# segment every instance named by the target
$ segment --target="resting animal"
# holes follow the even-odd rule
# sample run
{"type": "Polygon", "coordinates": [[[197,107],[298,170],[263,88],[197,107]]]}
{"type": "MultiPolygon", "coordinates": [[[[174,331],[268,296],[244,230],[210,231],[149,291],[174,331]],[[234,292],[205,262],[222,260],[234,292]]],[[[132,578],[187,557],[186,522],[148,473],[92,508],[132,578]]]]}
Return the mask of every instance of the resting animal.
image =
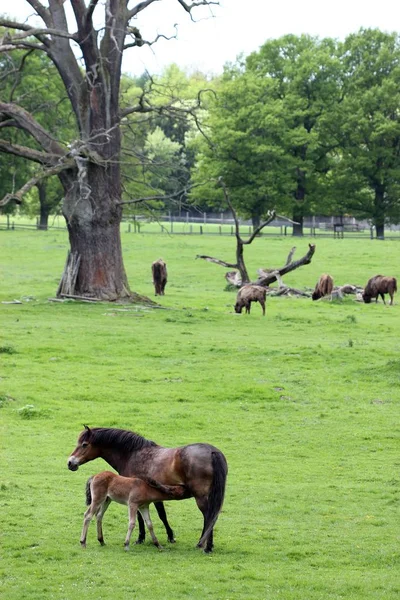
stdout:
{"type": "Polygon", "coordinates": [[[317,300],[323,297],[331,294],[333,289],[333,281],[332,277],[328,274],[322,274],[319,279],[312,294],[312,300],[317,300]]]}
{"type": "Polygon", "coordinates": [[[236,313],[241,313],[244,306],[246,311],[246,313],[250,314],[251,302],[257,302],[261,303],[263,315],[265,316],[265,310],[266,288],[256,285],[244,285],[239,291],[237,295],[237,299],[234,308],[236,313]]]}
{"type": "Polygon", "coordinates": [[[379,294],[381,297],[385,305],[384,293],[388,293],[391,300],[389,305],[393,305],[393,300],[394,292],[397,292],[397,282],[396,278],[392,277],[388,277],[380,275],[376,275],[368,280],[367,284],[362,295],[362,297],[365,303],[370,303],[373,298],[375,298],[377,303],[379,294]]]}

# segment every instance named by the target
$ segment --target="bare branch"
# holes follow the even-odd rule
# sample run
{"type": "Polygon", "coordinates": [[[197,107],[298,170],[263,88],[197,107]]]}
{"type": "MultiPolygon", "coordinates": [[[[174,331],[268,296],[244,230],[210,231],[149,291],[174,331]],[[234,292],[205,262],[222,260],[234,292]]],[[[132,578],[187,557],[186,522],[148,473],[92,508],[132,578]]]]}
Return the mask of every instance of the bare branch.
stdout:
{"type": "Polygon", "coordinates": [[[292,271],[303,265],[311,263],[312,258],[315,252],[315,244],[309,244],[309,249],[305,256],[298,260],[290,263],[281,268],[269,273],[264,276],[260,276],[255,283],[258,285],[267,286],[276,281],[277,279],[275,271],[277,271],[281,277],[287,273],[292,271]]]}
{"type": "Polygon", "coordinates": [[[274,220],[276,216],[275,211],[269,211],[268,210],[269,214],[268,218],[255,229],[252,234],[247,241],[243,241],[243,244],[251,244],[255,237],[259,234],[261,230],[274,220]]]}
{"type": "Polygon", "coordinates": [[[128,13],[128,20],[135,16],[140,12],[142,11],[154,2],[157,2],[161,0],[144,0],[131,9],[128,13]]]}
{"type": "Polygon", "coordinates": [[[72,168],[75,166],[74,160],[70,159],[48,169],[46,169],[38,173],[22,186],[18,192],[6,194],[2,200],[0,200],[0,206],[3,206],[14,200],[18,204],[22,204],[22,197],[33,187],[39,182],[43,179],[45,179],[51,176],[59,174],[61,171],[72,168]]]}
{"type": "Polygon", "coordinates": [[[203,259],[209,262],[211,262],[227,268],[238,268],[238,264],[229,263],[216,258],[205,255],[198,255],[197,254],[196,259],[203,259]]]}
{"type": "Polygon", "coordinates": [[[46,151],[59,156],[65,155],[65,151],[59,143],[33,118],[31,114],[15,104],[0,102],[0,120],[3,114],[4,115],[15,120],[19,126],[35,138],[35,139],[46,151]]]}
{"type": "Polygon", "coordinates": [[[47,8],[38,1],[40,0],[26,0],[48,26],[50,25],[51,21],[51,19],[50,14],[47,8]]]}
{"type": "Polygon", "coordinates": [[[185,11],[189,13],[192,21],[194,21],[193,17],[191,13],[192,9],[199,6],[206,6],[215,5],[219,6],[219,2],[215,1],[206,0],[202,0],[196,1],[190,4],[188,4],[183,0],[178,0],[179,4],[183,7],[185,11]]]}
{"type": "Polygon", "coordinates": [[[27,147],[13,144],[6,140],[0,139],[0,150],[7,153],[22,157],[41,164],[47,165],[51,165],[58,161],[59,157],[52,154],[46,153],[27,147]]]}

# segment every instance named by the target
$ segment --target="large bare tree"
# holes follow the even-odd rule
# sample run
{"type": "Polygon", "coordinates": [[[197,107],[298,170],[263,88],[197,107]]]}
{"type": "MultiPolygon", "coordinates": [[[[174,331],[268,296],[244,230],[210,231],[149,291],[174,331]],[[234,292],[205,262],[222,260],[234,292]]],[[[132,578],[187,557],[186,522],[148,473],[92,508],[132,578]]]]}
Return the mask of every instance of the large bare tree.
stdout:
{"type": "MultiPolygon", "coordinates": [[[[14,144],[5,139],[0,139],[0,151],[11,153],[37,163],[39,167],[34,176],[18,191],[6,195],[0,202],[4,204],[10,201],[20,202],[24,194],[46,177],[58,175],[64,190],[63,212],[69,232],[70,250],[58,293],[110,300],[131,296],[123,262],[120,235],[120,224],[122,216],[120,163],[121,141],[120,121],[138,113],[155,110],[142,95],[136,106],[121,109],[119,101],[122,59],[125,49],[155,43],[145,40],[137,26],[139,15],[157,0],[144,0],[133,5],[129,0],[48,0],[48,6],[37,0],[25,0],[41,21],[42,26],[0,18],[0,27],[4,28],[4,35],[0,42],[0,53],[22,50],[46,53],[60,74],[77,123],[78,137],[66,143],[55,139],[51,132],[44,129],[33,115],[14,102],[3,98],[0,102],[0,128],[13,127],[26,133],[26,145],[14,144]],[[74,26],[67,17],[68,4],[72,10],[74,26]],[[95,27],[99,19],[102,10],[102,25],[95,27]]],[[[189,4],[182,0],[176,0],[182,9],[192,18],[193,9],[202,5],[219,4],[211,1],[197,0],[189,4]]]]}

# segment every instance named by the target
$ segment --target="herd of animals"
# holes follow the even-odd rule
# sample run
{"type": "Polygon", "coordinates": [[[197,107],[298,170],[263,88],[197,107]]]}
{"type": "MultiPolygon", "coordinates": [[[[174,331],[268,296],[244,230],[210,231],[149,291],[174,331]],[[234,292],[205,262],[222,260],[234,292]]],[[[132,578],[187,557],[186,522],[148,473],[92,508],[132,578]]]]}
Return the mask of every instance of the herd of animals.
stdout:
{"type": "MultiPolygon", "coordinates": [[[[390,305],[393,305],[394,292],[397,292],[397,281],[395,277],[389,277],[381,275],[376,275],[369,279],[362,293],[362,299],[366,304],[370,303],[374,298],[377,303],[379,295],[386,305],[384,294],[389,294],[390,298],[390,305]]],[[[244,307],[247,314],[250,314],[251,306],[252,302],[257,302],[261,305],[263,317],[265,314],[266,288],[255,284],[246,284],[239,289],[234,307],[236,313],[241,313],[244,307]]],[[[155,289],[155,295],[163,295],[167,281],[167,271],[166,264],[162,259],[152,262],[152,268],[153,282],[155,289]]],[[[333,293],[334,286],[333,278],[328,274],[322,274],[317,283],[311,297],[313,301],[318,300],[333,293]]]]}

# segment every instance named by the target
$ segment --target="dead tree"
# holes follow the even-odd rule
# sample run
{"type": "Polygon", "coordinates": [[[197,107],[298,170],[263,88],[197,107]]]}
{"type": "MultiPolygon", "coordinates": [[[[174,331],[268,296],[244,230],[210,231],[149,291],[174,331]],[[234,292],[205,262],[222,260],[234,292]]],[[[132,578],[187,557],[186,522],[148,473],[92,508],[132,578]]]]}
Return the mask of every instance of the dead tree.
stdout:
{"type": "MultiPolygon", "coordinates": [[[[209,256],[205,255],[198,255],[195,257],[229,268],[236,269],[239,271],[227,272],[226,277],[227,281],[236,287],[240,287],[251,282],[244,259],[244,246],[251,244],[264,227],[265,227],[277,217],[275,211],[269,211],[267,219],[257,227],[246,241],[240,236],[239,221],[237,214],[230,200],[228,191],[221,177],[219,178],[219,182],[224,192],[225,200],[231,211],[235,222],[236,252],[236,263],[232,263],[209,256]]],[[[258,279],[252,283],[265,287],[276,281],[285,274],[311,262],[313,256],[315,251],[315,244],[309,244],[309,249],[306,255],[297,261],[292,260],[296,247],[292,248],[283,267],[276,269],[261,270],[258,279]]]]}

